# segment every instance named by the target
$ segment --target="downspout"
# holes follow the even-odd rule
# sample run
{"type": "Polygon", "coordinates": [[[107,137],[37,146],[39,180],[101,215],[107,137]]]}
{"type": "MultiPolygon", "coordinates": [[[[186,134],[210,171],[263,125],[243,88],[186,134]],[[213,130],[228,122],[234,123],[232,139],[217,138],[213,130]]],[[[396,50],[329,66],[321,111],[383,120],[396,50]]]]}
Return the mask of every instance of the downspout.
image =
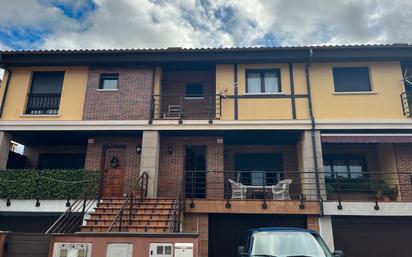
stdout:
{"type": "Polygon", "coordinates": [[[307,91],[308,97],[308,104],[309,112],[311,123],[311,132],[312,152],[313,156],[314,168],[316,184],[316,190],[317,196],[320,202],[320,216],[324,216],[323,202],[321,194],[320,185],[319,167],[318,162],[318,155],[316,149],[317,149],[316,140],[316,132],[315,134],[316,125],[314,116],[313,112],[312,101],[311,91],[310,76],[310,71],[313,53],[313,49],[311,48],[310,47],[309,52],[308,61],[305,68],[306,78],[307,91]]]}
{"type": "MultiPolygon", "coordinates": [[[[8,73],[7,80],[5,86],[5,88],[3,92],[3,95],[0,106],[0,119],[2,116],[3,112],[5,103],[8,90],[10,81],[12,77],[12,70],[7,67],[4,66],[0,67],[0,68],[4,68],[7,72],[8,73]]],[[[1,55],[0,58],[1,60],[1,55]]]]}

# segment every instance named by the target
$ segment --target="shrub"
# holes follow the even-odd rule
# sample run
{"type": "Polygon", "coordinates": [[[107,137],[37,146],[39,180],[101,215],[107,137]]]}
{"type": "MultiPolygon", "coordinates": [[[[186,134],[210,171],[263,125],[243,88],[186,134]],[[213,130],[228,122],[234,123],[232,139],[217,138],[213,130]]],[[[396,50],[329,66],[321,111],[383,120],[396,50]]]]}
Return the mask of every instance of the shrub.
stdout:
{"type": "Polygon", "coordinates": [[[0,170],[0,198],[21,199],[76,199],[81,195],[83,191],[91,186],[96,186],[92,191],[93,197],[97,196],[99,185],[100,172],[83,170],[84,169],[76,170],[61,169],[51,170],[19,169],[17,170],[0,170]]]}

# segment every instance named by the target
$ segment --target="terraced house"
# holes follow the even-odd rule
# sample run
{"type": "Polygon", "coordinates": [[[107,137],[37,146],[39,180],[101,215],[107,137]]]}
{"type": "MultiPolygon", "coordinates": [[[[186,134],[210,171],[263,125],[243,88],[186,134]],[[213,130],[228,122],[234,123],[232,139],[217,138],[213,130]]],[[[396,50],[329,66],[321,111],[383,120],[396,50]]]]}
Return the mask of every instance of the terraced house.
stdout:
{"type": "Polygon", "coordinates": [[[412,46],[404,44],[380,45],[254,48],[123,50],[1,51],[0,64],[6,71],[0,89],[0,163],[1,173],[0,230],[9,231],[0,238],[5,244],[5,256],[19,250],[16,246],[24,240],[43,242],[29,245],[39,251],[50,251],[49,256],[66,256],[71,251],[77,251],[80,256],[194,256],[203,257],[236,256],[237,246],[242,245],[246,231],[251,228],[274,226],[300,227],[318,230],[331,249],[338,248],[351,257],[376,256],[409,256],[412,225],[412,125],[410,108],[412,85],[408,79],[412,72],[412,46]],[[19,153],[10,150],[12,143],[25,149],[19,153]],[[46,233],[40,236],[20,232],[46,233]]]}

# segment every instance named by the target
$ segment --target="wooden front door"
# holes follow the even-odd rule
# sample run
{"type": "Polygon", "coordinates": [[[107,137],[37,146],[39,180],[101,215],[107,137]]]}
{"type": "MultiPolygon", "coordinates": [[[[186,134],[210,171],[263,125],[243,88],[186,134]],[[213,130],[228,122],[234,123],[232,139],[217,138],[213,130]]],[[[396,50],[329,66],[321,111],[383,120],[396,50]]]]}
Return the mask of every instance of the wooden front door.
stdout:
{"type": "Polygon", "coordinates": [[[103,188],[102,193],[104,197],[117,197],[122,196],[123,182],[124,171],[125,157],[125,148],[121,147],[107,147],[104,152],[104,169],[103,188]]]}

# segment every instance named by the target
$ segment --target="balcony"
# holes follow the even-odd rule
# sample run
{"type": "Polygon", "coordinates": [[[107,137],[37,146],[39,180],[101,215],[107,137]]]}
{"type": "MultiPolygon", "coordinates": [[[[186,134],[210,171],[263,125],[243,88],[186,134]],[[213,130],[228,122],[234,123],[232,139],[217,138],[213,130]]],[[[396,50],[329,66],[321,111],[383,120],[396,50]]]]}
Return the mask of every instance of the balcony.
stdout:
{"type": "Polygon", "coordinates": [[[57,115],[59,110],[61,95],[62,94],[48,93],[30,93],[28,96],[28,100],[26,110],[26,114],[33,115],[57,115]]]}
{"type": "Polygon", "coordinates": [[[412,173],[386,172],[363,172],[361,176],[352,178],[348,177],[346,172],[337,172],[331,177],[325,177],[325,185],[327,201],[373,201],[377,202],[404,201],[409,201],[412,190],[411,186],[412,182],[412,173]]]}
{"type": "Polygon", "coordinates": [[[183,185],[186,199],[193,203],[205,200],[219,201],[224,202],[227,206],[234,202],[244,201],[252,203],[261,202],[263,208],[267,208],[268,204],[277,202],[298,203],[300,208],[304,209],[307,203],[319,201],[320,197],[325,201],[338,201],[340,205],[342,201],[361,202],[406,202],[411,200],[412,190],[412,173],[384,172],[366,172],[361,176],[354,178],[345,177],[345,173],[335,173],[333,177],[325,177],[330,173],[323,173],[291,171],[204,171],[186,171],[183,185]],[[319,175],[319,182],[315,179],[319,175]]]}
{"type": "Polygon", "coordinates": [[[210,123],[215,120],[220,118],[222,111],[222,95],[205,95],[193,97],[188,97],[184,95],[163,95],[153,95],[151,101],[151,120],[179,120],[180,122],[183,120],[209,120],[210,123]]]}

